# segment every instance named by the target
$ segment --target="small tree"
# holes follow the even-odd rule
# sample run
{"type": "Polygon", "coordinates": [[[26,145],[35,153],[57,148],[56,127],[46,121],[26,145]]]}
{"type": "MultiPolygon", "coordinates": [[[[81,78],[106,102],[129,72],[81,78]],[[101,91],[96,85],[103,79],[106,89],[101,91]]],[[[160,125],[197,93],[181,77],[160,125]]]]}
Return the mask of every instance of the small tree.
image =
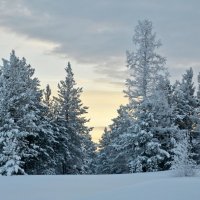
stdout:
{"type": "Polygon", "coordinates": [[[198,87],[197,96],[199,100],[200,98],[200,72],[198,75],[198,87]]]}
{"type": "Polygon", "coordinates": [[[194,84],[193,81],[193,72],[192,68],[188,69],[184,75],[183,75],[181,83],[177,81],[174,87],[174,100],[175,114],[177,117],[175,120],[180,129],[188,130],[189,136],[191,141],[191,133],[194,129],[195,125],[197,122],[197,115],[196,111],[197,105],[197,99],[194,94],[195,90],[194,84]]]}
{"type": "MultiPolygon", "coordinates": [[[[126,106],[120,106],[120,108],[116,111],[118,112],[118,116],[112,120],[114,122],[109,126],[109,130],[106,129],[103,135],[102,140],[100,140],[100,148],[101,146],[100,153],[100,158],[104,158],[104,162],[105,169],[102,170],[107,172],[105,173],[127,173],[129,172],[128,161],[127,161],[130,155],[127,152],[124,148],[128,149],[127,144],[127,143],[123,144],[124,140],[123,141],[123,137],[127,132],[128,134],[128,129],[129,129],[132,122],[132,120],[127,112],[128,110],[126,106]]],[[[100,162],[100,164],[103,163],[103,162],[100,162]]]]}
{"type": "MultiPolygon", "coordinates": [[[[172,163],[171,169],[174,170],[173,172],[175,176],[194,176],[196,171],[196,162],[190,157],[192,157],[191,152],[191,147],[189,143],[189,139],[188,134],[186,131],[185,137],[181,138],[179,142],[177,144],[175,149],[174,150],[174,157],[172,163]]],[[[181,133],[181,137],[183,136],[181,133]]]]}
{"type": "Polygon", "coordinates": [[[194,158],[198,165],[200,164],[200,152],[199,154],[200,150],[200,72],[198,75],[198,82],[197,99],[197,105],[198,103],[196,110],[198,120],[197,118],[197,120],[196,127],[194,127],[194,131],[192,143],[193,143],[193,147],[194,147],[193,149],[195,154],[194,158]]]}
{"type": "Polygon", "coordinates": [[[97,168],[96,170],[97,174],[109,174],[111,173],[110,166],[110,144],[111,146],[110,139],[110,132],[105,127],[104,132],[99,142],[99,150],[97,154],[97,168]]]}
{"type": "Polygon", "coordinates": [[[44,98],[43,102],[50,108],[51,104],[51,89],[48,83],[47,85],[44,92],[44,98]]]}

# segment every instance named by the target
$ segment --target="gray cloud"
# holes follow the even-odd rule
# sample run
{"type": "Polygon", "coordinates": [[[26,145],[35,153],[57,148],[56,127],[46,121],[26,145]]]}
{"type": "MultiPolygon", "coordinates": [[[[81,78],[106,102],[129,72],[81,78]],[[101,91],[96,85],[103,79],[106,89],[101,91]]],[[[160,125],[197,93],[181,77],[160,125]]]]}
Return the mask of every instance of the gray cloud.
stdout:
{"type": "Polygon", "coordinates": [[[110,78],[96,78],[94,81],[96,82],[109,84],[113,87],[111,88],[116,87],[118,90],[120,86],[121,90],[122,91],[123,91],[125,84],[125,82],[124,78],[122,82],[122,80],[114,81],[116,80],[110,80],[110,78]]]}
{"type": "Polygon", "coordinates": [[[117,57],[110,57],[105,61],[100,64],[97,64],[94,68],[94,70],[96,73],[101,75],[101,78],[96,78],[94,81],[102,82],[111,84],[115,86],[123,86],[124,84],[125,79],[126,79],[128,74],[126,69],[125,66],[126,65],[125,58],[117,57]],[[125,62],[122,62],[123,61],[125,62]]]}
{"type": "MultiPolygon", "coordinates": [[[[90,63],[94,64],[94,71],[98,74],[107,78],[111,78],[113,82],[120,82],[125,76],[125,50],[132,48],[131,40],[134,27],[139,19],[148,18],[153,21],[155,28],[164,45],[161,50],[161,53],[168,58],[170,64],[176,69],[178,65],[192,65],[192,63],[200,63],[200,36],[200,14],[199,10],[200,4],[199,0],[175,0],[177,1],[170,0],[166,1],[154,0],[151,1],[147,0],[103,0],[99,1],[95,0],[76,0],[72,1],[66,0],[36,0],[32,1],[26,0],[0,0],[0,26],[17,33],[25,35],[28,38],[33,38],[53,42],[58,46],[49,53],[63,55],[75,59],[79,62],[90,63]]],[[[171,69],[173,75],[175,70],[171,69]]]]}

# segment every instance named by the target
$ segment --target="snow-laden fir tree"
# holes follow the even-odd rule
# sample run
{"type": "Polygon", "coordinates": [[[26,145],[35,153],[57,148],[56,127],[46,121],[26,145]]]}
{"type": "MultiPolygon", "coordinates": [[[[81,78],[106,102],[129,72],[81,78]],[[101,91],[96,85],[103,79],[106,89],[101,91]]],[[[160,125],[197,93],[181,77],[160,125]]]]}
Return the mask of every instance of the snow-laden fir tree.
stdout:
{"type": "Polygon", "coordinates": [[[110,166],[110,161],[109,163],[110,155],[110,143],[111,145],[110,138],[110,133],[108,129],[106,128],[105,128],[101,138],[99,142],[99,150],[97,156],[97,168],[96,170],[97,174],[109,174],[111,173],[110,166]]]}
{"type": "Polygon", "coordinates": [[[121,107],[117,110],[118,116],[112,120],[114,122],[109,126],[109,130],[105,129],[101,140],[100,141],[100,149],[98,157],[100,161],[99,173],[127,173],[129,172],[129,168],[127,163],[128,157],[127,153],[121,150],[125,147],[126,144],[123,144],[121,138],[125,133],[128,133],[128,131],[132,123],[132,119],[129,116],[128,112],[128,108],[125,106],[119,106],[121,107]]]}
{"type": "Polygon", "coordinates": [[[172,87],[168,79],[163,78],[159,81],[157,86],[152,94],[141,101],[137,106],[137,110],[134,111],[134,118],[131,111],[129,114],[129,106],[121,107],[124,109],[119,109],[118,116],[110,127],[109,145],[109,153],[107,152],[110,173],[125,173],[130,172],[155,171],[168,169],[171,165],[172,157],[174,154],[173,150],[178,140],[177,135],[179,128],[174,123],[175,115],[174,117],[172,102],[172,87]]]}
{"type": "Polygon", "coordinates": [[[61,164],[62,174],[68,174],[91,173],[92,159],[95,155],[94,153],[95,147],[94,143],[91,140],[90,132],[92,129],[87,127],[86,124],[89,121],[85,117],[88,107],[83,106],[80,96],[82,92],[82,88],[77,87],[75,82],[74,77],[70,63],[69,62],[65,69],[66,73],[66,77],[64,81],[60,81],[58,85],[58,97],[55,97],[54,100],[55,109],[54,113],[56,113],[56,122],[59,126],[61,128],[60,132],[60,136],[62,143],[63,151],[62,149],[63,154],[63,158],[61,164]]]}
{"type": "MultiPolygon", "coordinates": [[[[155,89],[153,94],[140,104],[142,105],[146,103],[144,102],[147,101],[148,109],[145,110],[145,113],[149,113],[151,117],[151,118],[148,123],[149,123],[151,132],[153,135],[153,140],[157,140],[159,144],[161,149],[165,151],[165,156],[161,158],[160,156],[160,158],[158,166],[158,170],[164,170],[168,169],[171,165],[172,158],[173,154],[173,150],[178,140],[178,138],[177,134],[180,133],[178,126],[176,126],[174,121],[176,117],[174,115],[174,108],[172,102],[173,97],[172,96],[172,91],[173,93],[172,87],[168,79],[161,79],[158,84],[157,88],[155,89]]],[[[144,121],[146,120],[144,117],[144,121]]]]}
{"type": "Polygon", "coordinates": [[[173,94],[174,100],[175,112],[176,118],[175,120],[180,129],[188,130],[190,139],[191,141],[191,133],[196,125],[197,121],[197,115],[196,111],[197,105],[197,99],[195,95],[194,96],[195,89],[193,81],[193,71],[191,67],[190,69],[186,70],[186,72],[183,76],[181,82],[176,82],[174,86],[174,96],[173,94]]]}
{"type": "Polygon", "coordinates": [[[192,140],[192,144],[194,152],[194,158],[197,164],[200,164],[200,74],[199,72],[197,79],[198,77],[198,82],[197,99],[197,106],[196,110],[197,116],[197,120],[196,127],[194,127],[194,131],[192,137],[193,135],[192,140]]]}
{"type": "Polygon", "coordinates": [[[167,74],[166,70],[164,66],[165,62],[165,58],[161,56],[156,52],[161,45],[160,41],[156,39],[156,35],[153,31],[152,22],[148,20],[139,21],[139,22],[135,29],[135,33],[133,39],[135,50],[131,53],[127,52],[127,66],[129,70],[130,76],[126,82],[127,89],[125,92],[129,100],[129,106],[132,117],[135,121],[131,129],[130,133],[132,137],[131,142],[132,140],[132,149],[131,153],[132,159],[129,161],[132,172],[137,171],[154,171],[159,169],[158,165],[162,162],[165,157],[168,156],[168,153],[162,149],[161,145],[158,139],[155,138],[152,128],[155,127],[156,120],[152,109],[154,103],[150,97],[152,97],[159,83],[160,79],[165,79],[167,74]]]}
{"type": "Polygon", "coordinates": [[[167,142],[166,139],[170,140],[170,136],[173,129],[170,129],[171,125],[169,123],[165,124],[168,119],[168,110],[169,108],[164,97],[158,95],[160,94],[156,94],[151,97],[145,98],[138,107],[136,114],[137,118],[132,134],[133,134],[132,139],[133,146],[132,155],[132,159],[128,162],[130,162],[130,166],[131,172],[139,172],[154,171],[163,170],[165,163],[169,160],[170,154],[164,148],[160,140],[160,135],[162,135],[165,140],[163,138],[163,141],[167,142]]]}
{"type": "MultiPolygon", "coordinates": [[[[54,111],[53,104],[53,100],[51,96],[52,94],[51,89],[49,84],[48,83],[44,91],[43,92],[43,103],[46,107],[46,115],[49,119],[50,120],[52,121],[54,118],[54,111]]],[[[51,125],[54,126],[56,125],[51,125]]]]}
{"type": "Polygon", "coordinates": [[[171,109],[168,103],[165,91],[160,89],[153,95],[145,99],[139,106],[138,113],[135,113],[138,119],[133,119],[128,112],[129,111],[128,107],[121,106],[118,112],[118,116],[113,120],[113,124],[109,125],[109,131],[105,131],[100,142],[99,160],[100,165],[99,169],[102,170],[98,173],[123,173],[161,170],[169,168],[171,159],[172,149],[176,142],[175,135],[178,131],[176,126],[174,126],[170,118],[172,117],[171,113],[171,109]]]}
{"type": "Polygon", "coordinates": [[[49,107],[51,106],[51,89],[48,83],[47,85],[44,92],[44,100],[43,100],[45,104],[49,107]]]}
{"type": "Polygon", "coordinates": [[[117,111],[117,117],[112,120],[113,122],[110,126],[110,132],[111,142],[110,146],[111,148],[110,157],[109,159],[111,163],[110,165],[111,173],[127,173],[129,172],[128,159],[129,161],[128,152],[129,148],[132,148],[132,144],[131,146],[127,146],[124,142],[124,135],[127,134],[126,137],[130,142],[130,138],[131,139],[129,134],[133,124],[134,124],[134,120],[130,117],[129,109],[128,106],[120,106],[120,107],[117,111]],[[125,151],[123,151],[124,149],[125,147],[125,151]]]}
{"type": "Polygon", "coordinates": [[[198,75],[198,87],[197,96],[199,100],[200,98],[200,72],[198,75]]]}
{"type": "Polygon", "coordinates": [[[196,154],[193,154],[195,160],[198,156],[199,152],[195,152],[196,146],[198,142],[197,140],[196,142],[197,136],[197,128],[199,119],[198,118],[198,111],[197,113],[198,107],[198,100],[196,96],[195,95],[195,89],[193,79],[193,71],[191,67],[190,69],[186,70],[186,74],[183,74],[181,82],[176,82],[174,86],[173,102],[175,110],[174,113],[175,117],[176,115],[175,121],[176,125],[184,132],[188,132],[189,142],[191,146],[192,150],[192,152],[196,154]]]}
{"type": "Polygon", "coordinates": [[[190,144],[188,131],[184,131],[184,135],[183,132],[183,130],[180,135],[180,139],[178,143],[176,144],[176,148],[174,148],[174,155],[171,168],[172,169],[175,176],[193,176],[195,175],[197,166],[195,161],[192,159],[191,146],[190,144]]]}
{"type": "Polygon", "coordinates": [[[156,51],[161,45],[161,41],[156,39],[156,33],[153,32],[152,22],[148,20],[139,21],[135,29],[135,33],[133,37],[134,51],[132,52],[127,51],[127,66],[129,70],[129,77],[126,82],[127,90],[126,92],[128,97],[131,102],[135,100],[137,102],[139,98],[143,98],[151,94],[156,87],[160,76],[162,76],[166,73],[164,65],[166,61],[164,57],[160,56],[156,51]]]}
{"type": "Polygon", "coordinates": [[[14,51],[12,51],[9,61],[3,59],[3,65],[1,69],[0,84],[0,161],[0,174],[4,175],[23,174],[41,174],[49,167],[50,163],[53,164],[53,155],[54,153],[51,145],[54,141],[53,133],[47,119],[42,115],[47,111],[41,102],[42,92],[39,88],[39,83],[38,79],[33,77],[34,73],[34,69],[30,65],[26,64],[26,60],[17,58],[14,51]]]}
{"type": "Polygon", "coordinates": [[[61,174],[63,169],[61,169],[61,163],[63,162],[64,158],[65,155],[69,155],[70,154],[66,144],[68,142],[67,133],[67,129],[59,124],[57,116],[57,105],[53,100],[51,96],[51,89],[49,85],[47,85],[43,93],[43,102],[46,107],[46,113],[43,114],[48,118],[48,122],[50,126],[51,125],[53,133],[54,133],[55,142],[52,144],[51,148],[55,149],[54,150],[54,164],[52,168],[48,168],[46,171],[47,174],[61,174]]]}
{"type": "MultiPolygon", "coordinates": [[[[159,139],[155,136],[157,132],[155,129],[158,125],[157,121],[163,121],[156,114],[158,108],[156,104],[163,106],[163,114],[166,110],[166,116],[168,112],[168,104],[164,107],[161,102],[154,103],[154,100],[159,100],[153,97],[157,87],[161,79],[165,80],[167,72],[164,66],[165,62],[165,58],[161,56],[156,52],[161,45],[161,42],[156,39],[156,35],[153,31],[152,22],[148,20],[138,21],[138,24],[135,29],[135,33],[133,37],[134,48],[134,52],[127,52],[127,66],[129,70],[129,77],[126,82],[127,90],[125,91],[126,95],[129,99],[129,103],[126,106],[126,117],[120,113],[118,117],[117,116],[118,123],[110,126],[110,130],[109,159],[109,166],[112,166],[113,171],[110,173],[121,173],[129,171],[133,172],[146,171],[154,171],[159,170],[162,168],[161,164],[169,157],[169,153],[163,149],[159,139]],[[124,129],[124,124],[128,125],[124,129]]],[[[159,129],[164,129],[167,127],[164,126],[159,129]]],[[[162,101],[164,99],[158,98],[162,101]]]]}

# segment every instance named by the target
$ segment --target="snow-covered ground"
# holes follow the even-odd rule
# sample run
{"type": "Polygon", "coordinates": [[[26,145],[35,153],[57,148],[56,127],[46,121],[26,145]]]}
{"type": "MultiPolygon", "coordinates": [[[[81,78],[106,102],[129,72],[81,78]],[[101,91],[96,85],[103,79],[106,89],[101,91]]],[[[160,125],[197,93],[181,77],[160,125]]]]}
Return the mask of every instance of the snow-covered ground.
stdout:
{"type": "Polygon", "coordinates": [[[158,172],[154,173],[131,174],[125,175],[95,175],[81,176],[77,175],[55,176],[16,176],[8,177],[0,176],[0,199],[3,200],[133,200],[131,199],[138,200],[200,200],[200,177],[174,177],[168,172],[158,172]]]}

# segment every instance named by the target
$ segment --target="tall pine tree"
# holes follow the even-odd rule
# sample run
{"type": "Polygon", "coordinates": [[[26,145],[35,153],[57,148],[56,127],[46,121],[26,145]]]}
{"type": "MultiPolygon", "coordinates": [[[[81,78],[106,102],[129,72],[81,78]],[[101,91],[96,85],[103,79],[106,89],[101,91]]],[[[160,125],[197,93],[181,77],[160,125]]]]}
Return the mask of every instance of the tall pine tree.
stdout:
{"type": "Polygon", "coordinates": [[[91,173],[90,165],[91,167],[92,165],[91,157],[95,155],[94,154],[95,147],[91,139],[90,132],[92,129],[87,127],[86,124],[89,120],[84,117],[87,112],[87,107],[83,106],[80,96],[82,92],[82,88],[76,87],[76,84],[70,63],[69,62],[65,69],[66,73],[66,77],[64,81],[60,81],[58,85],[58,97],[54,97],[56,107],[55,109],[57,114],[56,118],[57,122],[61,128],[61,136],[63,143],[64,150],[62,150],[64,153],[62,164],[62,173],[65,174],[69,173],[72,174],[87,173],[91,173]]]}
{"type": "Polygon", "coordinates": [[[23,174],[42,174],[49,165],[49,163],[53,163],[52,157],[53,153],[53,149],[51,147],[52,142],[54,142],[54,136],[50,126],[49,126],[48,121],[43,115],[46,111],[46,109],[41,102],[42,92],[39,88],[39,83],[38,79],[33,77],[34,73],[34,69],[30,65],[26,64],[26,60],[17,58],[14,51],[12,51],[9,61],[3,59],[3,65],[1,70],[0,83],[0,93],[1,97],[0,102],[0,173],[4,175],[23,174]]]}
{"type": "Polygon", "coordinates": [[[156,35],[153,31],[152,22],[148,20],[139,21],[139,22],[135,29],[135,33],[133,39],[135,50],[133,53],[127,53],[127,65],[129,70],[130,76],[126,82],[127,89],[126,94],[129,99],[129,106],[130,110],[129,113],[131,113],[133,119],[135,119],[131,129],[130,128],[130,133],[132,144],[132,149],[130,153],[132,157],[129,161],[132,172],[137,171],[147,171],[158,170],[159,168],[158,166],[161,162],[168,154],[165,150],[162,149],[161,145],[157,139],[155,139],[154,134],[152,129],[155,125],[156,120],[152,109],[154,109],[152,103],[153,103],[151,99],[162,77],[164,80],[167,74],[166,70],[164,66],[165,62],[165,58],[159,55],[156,51],[161,46],[161,42],[158,40],[156,40],[156,35]]]}
{"type": "Polygon", "coordinates": [[[169,155],[162,147],[159,140],[154,135],[157,118],[154,109],[156,109],[152,98],[161,79],[165,79],[167,73],[164,66],[165,62],[165,58],[159,55],[156,51],[161,46],[161,42],[156,39],[156,35],[153,31],[152,23],[149,20],[139,21],[139,22],[135,29],[135,33],[133,37],[134,48],[134,52],[127,52],[127,66],[129,70],[129,77],[126,81],[127,90],[125,91],[126,95],[129,99],[129,103],[126,107],[126,117],[120,113],[116,119],[119,119],[117,124],[114,123],[110,128],[110,151],[114,153],[111,159],[112,153],[109,153],[109,158],[111,162],[110,166],[115,166],[113,173],[123,173],[129,171],[133,172],[140,171],[155,171],[160,169],[159,166],[169,155]],[[114,132],[115,134],[114,139],[111,137],[114,132]],[[129,125],[124,128],[124,124],[129,125]]]}

